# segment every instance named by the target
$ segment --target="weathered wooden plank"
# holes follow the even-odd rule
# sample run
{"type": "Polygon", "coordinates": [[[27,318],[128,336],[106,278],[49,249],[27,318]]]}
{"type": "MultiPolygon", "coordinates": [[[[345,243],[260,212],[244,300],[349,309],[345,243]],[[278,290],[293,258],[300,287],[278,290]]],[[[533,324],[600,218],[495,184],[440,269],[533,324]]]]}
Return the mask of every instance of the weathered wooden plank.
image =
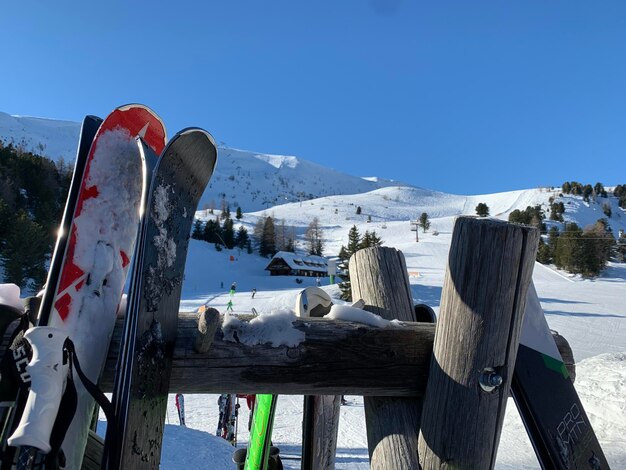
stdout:
{"type": "MultiPolygon", "coordinates": [[[[368,445],[371,467],[377,469],[418,469],[417,439],[422,405],[421,400],[414,398],[371,396],[364,399],[368,445]]],[[[396,319],[406,321],[415,321],[415,315],[406,266],[403,254],[394,248],[377,247],[357,251],[350,259],[350,270],[352,298],[365,300],[365,309],[379,315],[388,320],[396,319]]],[[[382,378],[388,376],[384,372],[382,378]]]]}
{"type": "MultiPolygon", "coordinates": [[[[418,396],[424,393],[434,336],[434,326],[423,323],[406,323],[404,328],[385,331],[365,325],[316,319],[305,322],[299,321],[294,325],[308,333],[305,343],[298,348],[276,348],[266,345],[250,348],[240,344],[225,342],[220,329],[215,334],[215,348],[203,354],[196,353],[193,348],[198,329],[196,313],[181,313],[170,384],[170,391],[185,393],[221,393],[239,389],[243,393],[252,393],[259,385],[264,393],[295,394],[332,394],[402,396],[418,396]],[[246,378],[249,370],[258,370],[261,376],[269,377],[279,367],[282,373],[275,384],[266,381],[257,385],[254,381],[246,378]],[[298,380],[284,385],[285,376],[299,374],[298,380]],[[344,345],[342,339],[351,335],[351,345],[344,345]],[[235,374],[242,379],[231,379],[233,369],[242,371],[235,374]],[[358,355],[351,350],[358,347],[362,349],[358,355]],[[261,360],[252,354],[261,354],[261,360]]],[[[116,326],[104,373],[100,381],[103,391],[111,393],[122,327],[121,319],[116,326]]],[[[560,340],[557,344],[563,356],[572,358],[571,350],[566,342],[560,340]]],[[[14,325],[10,325],[4,337],[0,349],[5,350],[14,325]]],[[[575,369],[571,359],[565,363],[572,376],[575,369]]]]}
{"type": "Polygon", "coordinates": [[[81,470],[101,470],[101,465],[104,446],[104,440],[94,432],[90,430],[88,437],[85,453],[81,467],[81,470]]]}
{"type": "Polygon", "coordinates": [[[305,397],[305,422],[302,426],[306,425],[307,407],[311,407],[310,417],[312,421],[310,425],[312,430],[310,442],[303,442],[302,461],[301,470],[334,470],[340,413],[341,399],[341,395],[310,395],[305,397]]]}
{"type": "Polygon", "coordinates": [[[482,469],[493,468],[518,347],[526,296],[533,269],[539,234],[536,229],[489,219],[459,217],[455,224],[442,294],[442,299],[422,419],[419,441],[420,462],[423,469],[455,468],[482,469]],[[481,376],[490,368],[503,379],[503,384],[489,392],[480,386],[481,376]]]}
{"type": "MultiPolygon", "coordinates": [[[[423,394],[434,335],[434,325],[422,323],[407,323],[404,327],[382,328],[350,322],[319,319],[294,320],[294,327],[305,333],[304,342],[296,347],[273,347],[269,344],[250,346],[225,340],[221,327],[217,329],[210,350],[204,353],[196,353],[193,348],[198,330],[197,314],[180,313],[177,338],[173,356],[170,384],[170,390],[182,393],[218,393],[227,392],[250,393],[360,395],[406,396],[423,394]]],[[[119,350],[121,325],[117,327],[113,337],[106,366],[100,384],[104,391],[111,391],[117,355],[119,350]]]]}

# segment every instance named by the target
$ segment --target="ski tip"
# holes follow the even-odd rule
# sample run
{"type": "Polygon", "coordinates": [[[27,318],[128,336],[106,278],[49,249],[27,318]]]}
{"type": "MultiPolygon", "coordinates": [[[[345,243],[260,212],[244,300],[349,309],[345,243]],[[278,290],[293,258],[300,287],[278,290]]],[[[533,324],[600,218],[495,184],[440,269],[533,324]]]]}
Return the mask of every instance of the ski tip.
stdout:
{"type": "Polygon", "coordinates": [[[83,121],[83,122],[87,121],[88,122],[96,122],[100,123],[104,120],[100,117],[95,115],[86,115],[83,121]]]}
{"type": "Polygon", "coordinates": [[[165,145],[167,141],[167,136],[166,127],[164,122],[156,112],[151,108],[146,105],[139,103],[130,103],[120,106],[118,106],[113,112],[117,111],[124,112],[131,110],[141,109],[148,113],[159,123],[162,130],[163,136],[163,145],[165,145]]]}
{"type": "Polygon", "coordinates": [[[193,133],[201,133],[205,135],[209,140],[214,147],[217,148],[217,146],[215,140],[211,134],[207,131],[201,128],[197,127],[189,127],[183,129],[177,133],[174,137],[175,138],[178,136],[187,135],[193,133]]]}

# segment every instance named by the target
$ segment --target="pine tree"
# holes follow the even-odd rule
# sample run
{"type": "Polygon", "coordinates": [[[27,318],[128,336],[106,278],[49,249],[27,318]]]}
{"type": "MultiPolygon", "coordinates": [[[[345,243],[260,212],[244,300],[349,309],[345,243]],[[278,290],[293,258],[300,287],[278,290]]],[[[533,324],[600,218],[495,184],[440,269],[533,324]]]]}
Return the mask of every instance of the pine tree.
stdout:
{"type": "Polygon", "coordinates": [[[420,216],[419,221],[419,225],[423,230],[424,233],[429,229],[431,224],[428,217],[428,214],[424,212],[420,216]]]}
{"type": "Polygon", "coordinates": [[[341,259],[348,260],[351,255],[355,253],[360,247],[361,239],[360,234],[356,226],[357,225],[353,225],[349,231],[348,236],[348,244],[346,248],[346,257],[341,259]]]}
{"type": "Polygon", "coordinates": [[[245,248],[249,241],[248,233],[244,226],[240,226],[238,230],[237,231],[235,238],[235,245],[241,249],[245,248]]]}
{"type": "Polygon", "coordinates": [[[556,251],[557,241],[560,234],[559,229],[555,226],[551,226],[548,235],[548,241],[547,245],[549,249],[549,255],[552,263],[554,261],[555,253],[556,251]]]}
{"type": "Polygon", "coordinates": [[[236,212],[236,219],[239,220],[240,220],[243,216],[242,212],[241,207],[238,206],[236,212]]]}
{"type": "Polygon", "coordinates": [[[226,248],[230,249],[234,248],[235,244],[235,239],[234,224],[232,219],[229,216],[224,222],[222,229],[222,233],[221,236],[226,248]]]}
{"type": "Polygon", "coordinates": [[[341,292],[341,299],[348,301],[352,301],[349,269],[349,258],[360,249],[371,247],[381,246],[383,242],[381,238],[377,236],[375,231],[372,232],[366,231],[362,239],[355,224],[349,229],[348,238],[348,243],[346,247],[342,245],[338,257],[340,261],[337,266],[343,271],[340,275],[341,281],[339,285],[341,292]]]}
{"type": "Polygon", "coordinates": [[[564,182],[562,186],[562,192],[565,194],[570,194],[572,188],[569,182],[564,182]]]}
{"type": "Polygon", "coordinates": [[[33,290],[41,286],[45,280],[46,272],[45,266],[46,256],[50,249],[47,236],[41,226],[31,220],[24,211],[20,211],[12,222],[3,243],[3,248],[0,253],[0,257],[4,270],[4,282],[13,283],[26,290],[33,290]]]}
{"type": "Polygon", "coordinates": [[[578,272],[577,268],[578,264],[577,260],[581,258],[581,251],[582,245],[581,243],[582,231],[575,223],[566,225],[564,230],[559,236],[557,240],[554,256],[554,264],[558,267],[574,273],[578,272]]]}
{"type": "Polygon", "coordinates": [[[476,206],[475,211],[476,209],[476,214],[481,217],[485,217],[489,216],[489,208],[486,203],[481,202],[476,206]]]}
{"type": "Polygon", "coordinates": [[[221,236],[221,228],[219,222],[219,217],[214,220],[208,220],[204,226],[203,237],[202,239],[209,243],[222,244],[223,242],[221,236]]]}
{"type": "Polygon", "coordinates": [[[363,236],[360,241],[359,248],[360,249],[367,248],[371,246],[371,242],[370,235],[369,231],[366,230],[365,234],[363,236]]]}
{"type": "Polygon", "coordinates": [[[373,231],[370,235],[370,242],[372,247],[375,247],[382,246],[384,242],[383,242],[382,238],[378,237],[375,231],[373,231]]]}
{"type": "Polygon", "coordinates": [[[545,243],[541,237],[539,239],[539,245],[536,258],[539,263],[545,264],[549,264],[552,259],[550,251],[549,245],[545,243]]]}
{"type": "Polygon", "coordinates": [[[204,226],[201,220],[197,218],[194,222],[191,238],[199,240],[204,240],[204,226]]]}
{"type": "Polygon", "coordinates": [[[598,182],[594,185],[593,190],[593,192],[596,197],[602,197],[606,198],[607,197],[607,193],[602,183],[598,182]]]}
{"type": "Polygon", "coordinates": [[[48,159],[9,145],[0,147],[0,256],[5,260],[4,279],[0,278],[0,282],[7,282],[10,278],[23,289],[27,290],[40,286],[45,276],[45,263],[51,254],[72,176],[71,169],[63,161],[57,164],[48,159]]]}
{"type": "Polygon", "coordinates": [[[273,218],[268,216],[264,220],[262,236],[260,242],[259,251],[262,256],[273,256],[276,252],[275,228],[273,218]]]}

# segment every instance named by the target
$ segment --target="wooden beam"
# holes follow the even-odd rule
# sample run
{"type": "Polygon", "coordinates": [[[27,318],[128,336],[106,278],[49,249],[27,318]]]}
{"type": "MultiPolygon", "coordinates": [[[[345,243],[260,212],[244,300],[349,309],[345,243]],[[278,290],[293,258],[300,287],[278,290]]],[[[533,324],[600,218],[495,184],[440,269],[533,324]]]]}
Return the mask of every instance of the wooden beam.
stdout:
{"type": "MultiPolygon", "coordinates": [[[[215,342],[207,352],[197,353],[194,348],[198,331],[198,314],[183,312],[179,314],[178,333],[174,354],[170,384],[170,393],[223,393],[235,391],[243,393],[312,394],[333,394],[397,396],[419,396],[424,394],[434,337],[434,324],[405,322],[405,328],[381,329],[361,324],[320,319],[297,320],[294,326],[306,332],[306,341],[297,348],[275,348],[268,345],[249,346],[225,341],[219,325],[214,335],[215,342]],[[350,338],[345,345],[342,338],[350,338]],[[257,377],[263,380],[255,382],[257,377]]],[[[99,383],[104,392],[111,393],[123,324],[121,318],[116,325],[104,372],[99,383]]],[[[572,357],[571,350],[565,341],[559,341],[557,345],[563,356],[572,357]]],[[[16,323],[7,328],[0,350],[5,350],[16,323]]],[[[574,364],[565,362],[572,376],[574,364]]]]}
{"type": "MultiPolygon", "coordinates": [[[[417,442],[422,402],[416,398],[381,396],[365,396],[364,403],[369,454],[371,467],[378,469],[419,469],[417,442]]],[[[415,315],[407,270],[403,254],[394,248],[377,247],[357,251],[351,258],[349,266],[353,299],[364,299],[366,309],[388,320],[415,321],[415,315]]]]}
{"type": "MultiPolygon", "coordinates": [[[[218,393],[231,392],[244,393],[307,394],[408,396],[424,394],[434,334],[434,325],[423,323],[408,323],[402,327],[379,328],[357,323],[313,318],[294,321],[293,327],[305,333],[305,340],[297,347],[273,347],[269,344],[250,346],[225,340],[220,321],[209,350],[200,354],[194,351],[198,329],[198,314],[180,313],[177,338],[173,357],[170,384],[170,393],[218,393]]],[[[105,392],[111,392],[122,327],[121,319],[116,326],[104,372],[100,384],[105,392]]]]}
{"type": "Polygon", "coordinates": [[[459,217],[455,224],[442,294],[442,298],[419,438],[420,465],[424,469],[455,468],[489,469],[494,466],[519,340],[527,293],[535,260],[539,234],[537,229],[495,220],[470,217],[459,217]],[[481,386],[481,376],[485,377],[490,370],[501,378],[502,384],[488,391],[481,386]]]}

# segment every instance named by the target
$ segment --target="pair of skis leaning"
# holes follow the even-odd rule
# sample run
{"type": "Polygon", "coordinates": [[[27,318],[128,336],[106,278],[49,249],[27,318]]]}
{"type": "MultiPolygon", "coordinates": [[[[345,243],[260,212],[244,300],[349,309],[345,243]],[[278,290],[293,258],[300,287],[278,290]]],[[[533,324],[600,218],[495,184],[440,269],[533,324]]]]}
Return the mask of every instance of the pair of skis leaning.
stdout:
{"type": "MultiPolygon", "coordinates": [[[[78,357],[93,359],[93,336],[106,345],[98,360],[87,360],[88,378],[95,382],[102,369],[130,259],[134,238],[138,236],[125,330],[116,378],[114,402],[118,424],[108,435],[118,434],[120,445],[107,441],[106,468],[120,468],[122,458],[130,458],[128,449],[140,445],[135,438],[130,446],[128,423],[138,424],[132,417],[150,410],[156,421],[163,421],[165,415],[155,403],[165,400],[169,383],[169,367],[176,331],[177,312],[190,229],[198,201],[214,169],[217,152],[212,136],[200,129],[186,129],[177,134],[164,149],[165,132],[159,119],[149,109],[139,105],[131,105],[115,110],[99,128],[82,172],[78,164],[72,185],[78,196],[68,201],[64,217],[64,227],[71,226],[67,239],[58,241],[54,258],[62,268],[49,274],[46,295],[54,299],[47,304],[53,320],[48,323],[42,306],[39,324],[40,328],[49,329],[60,322],[60,332],[51,330],[42,335],[43,344],[34,344],[45,370],[61,370],[38,386],[33,379],[32,406],[26,408],[26,416],[12,439],[11,445],[34,446],[46,453],[54,417],[36,416],[41,408],[55,409],[61,390],[45,395],[51,383],[63,382],[67,367],[58,367],[65,361],[58,341],[53,343],[57,358],[51,362],[41,354],[53,337],[68,336],[77,343],[78,357]],[[115,142],[98,143],[106,123],[117,116],[138,117],[128,126],[128,118],[110,128],[139,148],[144,158],[144,176],[138,198],[118,197],[117,204],[137,204],[121,214],[136,213],[136,219],[117,220],[108,213],[110,225],[123,224],[134,232],[122,249],[113,241],[109,243],[83,237],[79,219],[85,208],[111,192],[107,185],[115,186],[115,181],[101,179],[98,186],[88,184],[95,164],[90,158],[97,149],[115,149],[115,142]],[[76,259],[88,252],[91,246],[92,270],[86,269],[76,259]],[[84,319],[82,330],[75,325],[79,312],[84,319]],[[65,274],[69,272],[81,279],[76,282],[65,274]],[[151,163],[163,152],[150,173],[151,163]],[[80,256],[73,256],[82,241],[80,256]],[[140,209],[144,214],[138,231],[140,209]],[[105,299],[95,307],[93,299],[105,299]],[[136,134],[144,137],[134,142],[136,134]],[[103,328],[101,317],[107,320],[103,328]],[[111,276],[115,266],[119,269],[111,276]]],[[[83,418],[94,408],[90,399],[82,399],[89,404],[81,406],[79,392],[79,411],[72,423],[79,431],[67,435],[62,446],[65,456],[64,468],[80,468],[88,427],[83,418]]],[[[141,454],[141,460],[154,467],[160,458],[160,447],[141,454]]],[[[84,125],[81,144],[88,139],[84,125]]],[[[79,152],[77,163],[84,156],[79,152]]]]}

